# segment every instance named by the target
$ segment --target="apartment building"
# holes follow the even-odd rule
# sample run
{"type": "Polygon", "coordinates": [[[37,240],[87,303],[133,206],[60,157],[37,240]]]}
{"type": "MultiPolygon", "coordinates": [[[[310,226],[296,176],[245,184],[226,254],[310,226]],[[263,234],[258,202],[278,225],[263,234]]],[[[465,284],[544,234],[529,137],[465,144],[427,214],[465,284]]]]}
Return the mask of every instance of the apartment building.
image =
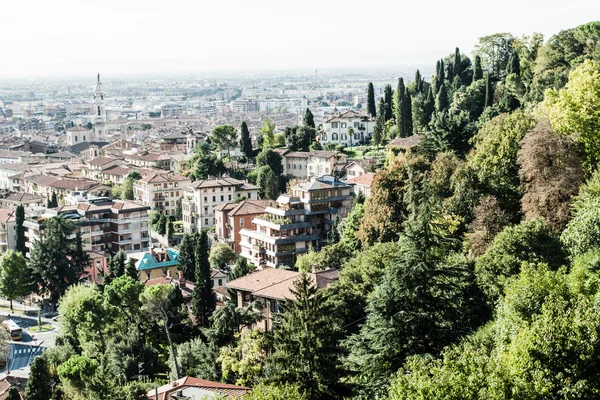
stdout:
{"type": "Polygon", "coordinates": [[[235,201],[238,197],[244,197],[248,200],[257,200],[260,187],[246,182],[228,177],[222,177],[197,181],[185,188],[182,203],[183,227],[185,233],[194,233],[199,231],[203,228],[210,227],[215,225],[215,211],[213,207],[235,201]]]}
{"type": "Polygon", "coordinates": [[[177,203],[183,196],[185,187],[191,184],[191,179],[172,172],[165,172],[163,173],[152,173],[147,175],[135,182],[133,186],[134,192],[134,199],[139,203],[150,206],[151,211],[158,212],[167,215],[176,215],[177,203]]]}
{"type": "Polygon", "coordinates": [[[241,251],[241,247],[240,242],[241,238],[240,233],[241,229],[252,226],[252,221],[255,217],[259,217],[264,214],[266,207],[275,202],[268,200],[245,200],[240,202],[230,202],[223,204],[214,207],[215,213],[216,236],[218,241],[228,244],[238,255],[241,251]]]}
{"type": "Polygon", "coordinates": [[[358,113],[357,111],[348,110],[332,117],[325,121],[322,128],[318,133],[319,141],[322,145],[329,143],[333,143],[337,145],[350,146],[357,145],[363,143],[372,136],[375,124],[375,119],[365,114],[358,113]],[[353,131],[352,135],[348,132],[351,127],[353,131]]]}
{"type": "Polygon", "coordinates": [[[311,246],[318,250],[323,244],[328,242],[336,217],[344,218],[351,208],[353,196],[352,191],[352,186],[341,181],[337,178],[329,175],[318,178],[314,178],[309,182],[298,184],[292,188],[292,194],[281,195],[277,200],[275,207],[267,207],[263,215],[252,220],[252,225],[240,231],[241,256],[245,257],[249,262],[257,266],[264,265],[275,268],[282,266],[294,266],[298,255],[306,253],[311,246]]]}
{"type": "Polygon", "coordinates": [[[292,152],[285,149],[277,149],[276,151],[282,155],[282,162],[284,169],[284,174],[296,178],[304,178],[322,175],[329,175],[340,169],[347,164],[347,155],[341,152],[335,151],[330,151],[292,152]]]}
{"type": "Polygon", "coordinates": [[[77,231],[81,232],[84,251],[113,255],[121,250],[127,253],[146,250],[150,247],[149,218],[148,212],[150,207],[141,205],[128,201],[113,201],[107,198],[88,199],[88,202],[64,206],[52,209],[43,209],[35,213],[30,209],[26,209],[29,218],[24,222],[26,242],[28,250],[28,256],[36,241],[43,237],[45,233],[45,224],[48,218],[57,217],[69,219],[75,226],[74,236],[77,231]]]}
{"type": "Polygon", "coordinates": [[[14,210],[0,209],[0,254],[4,254],[11,249],[15,249],[16,245],[16,233],[14,227],[15,223],[14,210]]]}
{"type": "Polygon", "coordinates": [[[167,153],[147,152],[143,152],[140,154],[132,154],[124,156],[124,161],[128,164],[140,167],[147,168],[157,168],[166,170],[170,170],[171,156],[167,153]]]}

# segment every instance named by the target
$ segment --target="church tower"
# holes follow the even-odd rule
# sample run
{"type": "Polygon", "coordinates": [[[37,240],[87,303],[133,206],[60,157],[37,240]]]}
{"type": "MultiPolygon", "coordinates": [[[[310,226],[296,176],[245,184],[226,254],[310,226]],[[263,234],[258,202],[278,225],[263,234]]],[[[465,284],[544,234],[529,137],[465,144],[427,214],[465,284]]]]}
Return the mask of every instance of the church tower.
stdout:
{"type": "Polygon", "coordinates": [[[97,79],[97,83],[94,88],[94,140],[97,141],[102,142],[106,141],[106,121],[107,123],[104,95],[101,82],[100,81],[100,74],[98,74],[97,79]]]}

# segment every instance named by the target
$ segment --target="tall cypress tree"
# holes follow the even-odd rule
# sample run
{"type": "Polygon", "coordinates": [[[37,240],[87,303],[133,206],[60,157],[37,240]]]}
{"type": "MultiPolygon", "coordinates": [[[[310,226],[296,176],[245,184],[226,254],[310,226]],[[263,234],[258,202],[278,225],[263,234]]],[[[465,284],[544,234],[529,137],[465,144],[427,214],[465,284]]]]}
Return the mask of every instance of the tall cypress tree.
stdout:
{"type": "Polygon", "coordinates": [[[385,120],[386,122],[391,119],[392,119],[393,115],[392,109],[393,105],[393,98],[392,100],[393,95],[393,91],[391,85],[386,85],[385,88],[384,92],[385,114],[385,120]]]}
{"type": "Polygon", "coordinates": [[[516,50],[512,50],[514,51],[510,54],[509,59],[507,65],[507,74],[513,74],[520,75],[520,61],[518,53],[516,50]]]}
{"type": "Polygon", "coordinates": [[[427,124],[431,119],[432,115],[435,109],[435,100],[433,94],[433,90],[431,86],[430,86],[428,90],[426,98],[424,104],[424,111],[427,124]]]}
{"type": "Polygon", "coordinates": [[[23,205],[18,205],[15,214],[15,220],[16,242],[16,250],[20,252],[24,256],[26,256],[27,248],[26,249],[25,231],[23,225],[25,218],[25,213],[23,205]]]}
{"type": "Polygon", "coordinates": [[[453,76],[455,77],[459,77],[462,72],[462,63],[461,58],[460,51],[458,47],[456,47],[455,52],[453,67],[453,76]]]}
{"type": "Polygon", "coordinates": [[[437,112],[442,112],[448,109],[449,103],[448,94],[445,85],[442,85],[442,86],[439,91],[437,97],[436,96],[435,108],[437,112]]]}
{"type": "Polygon", "coordinates": [[[197,322],[200,327],[208,327],[210,323],[210,318],[216,306],[216,299],[212,291],[212,285],[211,272],[209,260],[209,252],[210,248],[206,231],[203,230],[198,237],[198,242],[196,246],[196,258],[197,264],[195,276],[195,287],[192,296],[192,310],[197,322]]]}
{"type": "Polygon", "coordinates": [[[374,144],[378,147],[382,143],[385,132],[384,109],[385,106],[382,99],[380,99],[379,104],[379,111],[381,111],[376,118],[373,134],[372,140],[374,144]]]}
{"type": "Polygon", "coordinates": [[[418,68],[415,73],[415,94],[422,93],[423,89],[423,82],[421,74],[418,68]]]}
{"type": "Polygon", "coordinates": [[[481,64],[481,58],[478,54],[475,58],[473,70],[473,82],[475,82],[483,78],[483,72],[481,64]]]}
{"type": "Polygon", "coordinates": [[[195,280],[196,270],[196,265],[195,252],[194,247],[196,243],[196,239],[190,234],[184,234],[182,238],[181,242],[179,246],[179,268],[183,275],[186,280],[193,281],[195,280]]]}
{"type": "Polygon", "coordinates": [[[492,106],[493,102],[493,88],[491,80],[490,73],[486,74],[486,86],[485,99],[484,108],[491,106],[492,106]]]}
{"type": "MultiPolygon", "coordinates": [[[[445,79],[445,70],[444,61],[442,58],[440,61],[439,77],[438,77],[440,86],[442,83],[443,85],[443,83],[445,79]]],[[[441,86],[440,87],[441,89],[441,86]]]]}
{"type": "Polygon", "coordinates": [[[368,85],[367,111],[368,113],[371,117],[376,117],[377,114],[376,109],[375,101],[374,88],[372,83],[371,81],[368,85]]]}
{"type": "Polygon", "coordinates": [[[316,127],[315,125],[313,113],[311,112],[309,108],[307,108],[303,119],[303,124],[308,127],[315,129],[316,127]]]}
{"type": "Polygon", "coordinates": [[[250,137],[250,133],[247,125],[245,121],[242,122],[240,130],[241,130],[240,147],[241,150],[244,155],[249,158],[253,156],[252,142],[250,137]]]}
{"type": "Polygon", "coordinates": [[[402,77],[398,78],[398,83],[396,93],[396,101],[397,99],[395,113],[396,123],[399,128],[401,117],[401,102],[405,95],[405,90],[406,92],[404,81],[402,77]]]}
{"type": "Polygon", "coordinates": [[[406,136],[412,136],[413,134],[413,130],[412,107],[412,97],[410,92],[408,88],[406,89],[405,100],[405,110],[406,132],[406,136]]]}
{"type": "Polygon", "coordinates": [[[58,207],[58,204],[57,195],[55,191],[53,191],[51,197],[51,207],[54,208],[58,207]]]}

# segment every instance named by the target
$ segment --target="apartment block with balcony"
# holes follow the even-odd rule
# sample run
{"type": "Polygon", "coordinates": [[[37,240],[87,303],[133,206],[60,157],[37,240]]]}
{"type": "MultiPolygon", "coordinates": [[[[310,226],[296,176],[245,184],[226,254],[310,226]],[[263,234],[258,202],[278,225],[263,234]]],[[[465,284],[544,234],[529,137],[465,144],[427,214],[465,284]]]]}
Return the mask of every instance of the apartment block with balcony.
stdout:
{"type": "Polygon", "coordinates": [[[16,245],[16,235],[14,227],[15,223],[14,211],[12,210],[0,209],[0,254],[5,254],[8,250],[15,249],[16,245]]]}
{"type": "Polygon", "coordinates": [[[203,228],[210,227],[215,225],[215,206],[233,202],[239,197],[244,197],[248,200],[258,200],[259,187],[241,180],[234,179],[229,177],[222,177],[197,181],[185,188],[182,203],[183,227],[185,233],[194,233],[199,231],[203,228]]]}
{"type": "Polygon", "coordinates": [[[241,256],[245,257],[250,263],[260,267],[264,266],[276,268],[284,265],[293,267],[298,256],[307,252],[310,247],[319,250],[321,246],[329,241],[336,218],[344,218],[351,208],[353,196],[351,186],[332,176],[324,176],[319,178],[314,178],[309,182],[298,184],[292,188],[292,194],[281,195],[278,199],[276,207],[267,207],[263,215],[252,220],[252,226],[241,230],[240,235],[241,256]]]}
{"type": "Polygon", "coordinates": [[[150,206],[151,211],[157,212],[167,215],[175,215],[177,207],[177,202],[182,199],[184,192],[184,187],[191,184],[191,179],[172,172],[166,172],[164,173],[152,173],[135,182],[133,186],[135,201],[145,205],[150,206]]]}
{"type": "Polygon", "coordinates": [[[266,207],[275,202],[268,200],[245,200],[237,203],[234,202],[222,204],[214,207],[215,213],[216,236],[218,241],[228,244],[234,251],[238,255],[241,251],[240,238],[240,230],[252,226],[252,220],[264,214],[266,207]]]}

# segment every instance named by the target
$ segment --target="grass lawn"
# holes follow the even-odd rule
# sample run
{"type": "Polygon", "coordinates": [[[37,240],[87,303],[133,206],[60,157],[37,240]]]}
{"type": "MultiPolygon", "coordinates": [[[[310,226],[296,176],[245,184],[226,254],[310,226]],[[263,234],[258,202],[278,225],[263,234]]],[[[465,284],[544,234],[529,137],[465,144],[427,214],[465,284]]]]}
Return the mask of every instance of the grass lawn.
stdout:
{"type": "Polygon", "coordinates": [[[41,330],[40,327],[37,325],[33,326],[29,328],[28,329],[29,332],[45,332],[50,331],[55,329],[52,325],[48,324],[44,324],[41,326],[41,330]]]}

